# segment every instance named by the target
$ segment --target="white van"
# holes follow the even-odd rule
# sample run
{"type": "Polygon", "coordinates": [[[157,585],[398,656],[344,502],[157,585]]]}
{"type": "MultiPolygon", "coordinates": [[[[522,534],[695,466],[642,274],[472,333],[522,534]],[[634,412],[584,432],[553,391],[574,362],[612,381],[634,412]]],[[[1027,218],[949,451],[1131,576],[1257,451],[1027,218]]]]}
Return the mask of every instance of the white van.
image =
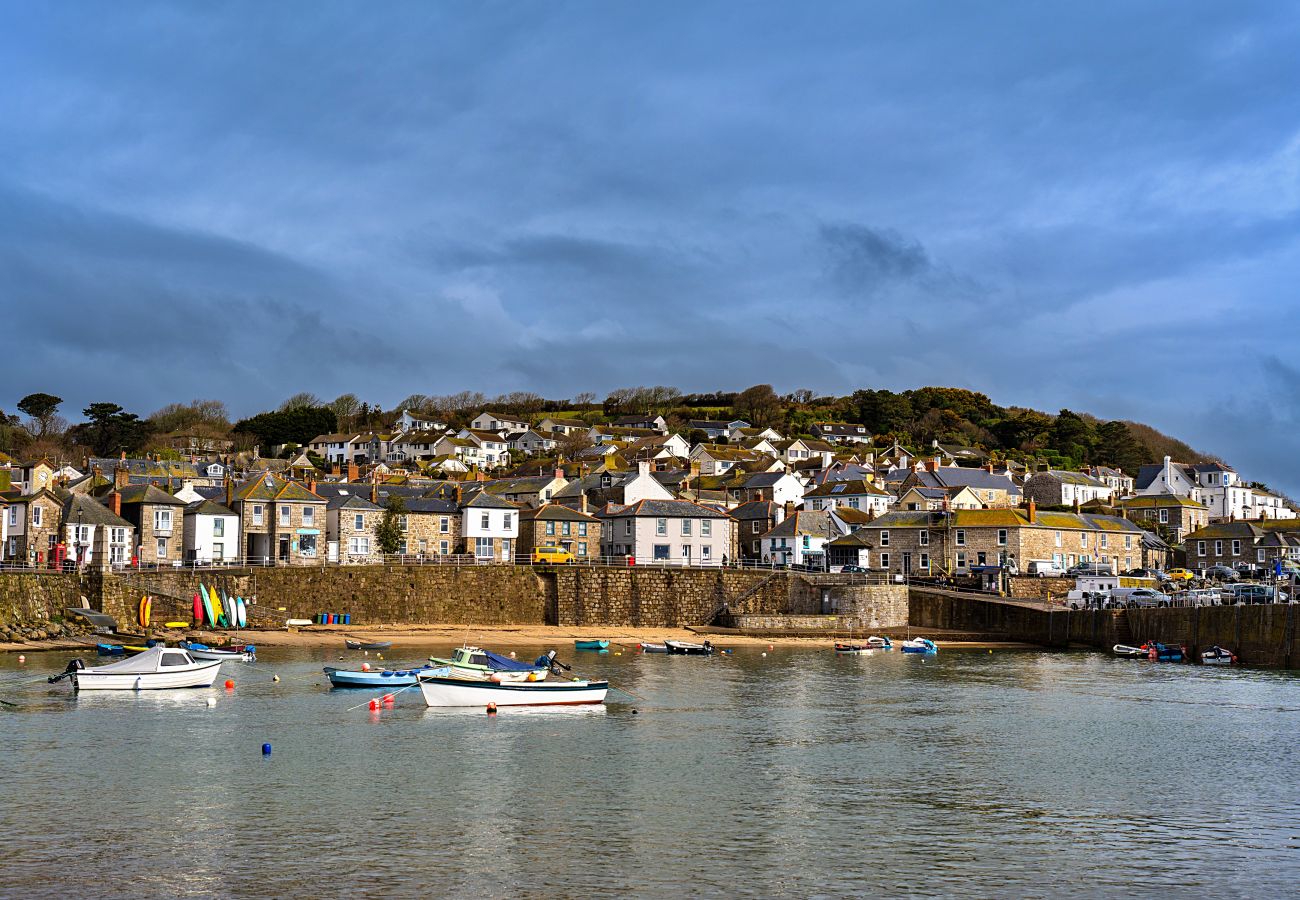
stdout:
{"type": "Polygon", "coordinates": [[[1063,577],[1065,574],[1065,570],[1060,564],[1050,560],[1029,560],[1026,570],[1026,574],[1030,576],[1043,577],[1063,577]]]}

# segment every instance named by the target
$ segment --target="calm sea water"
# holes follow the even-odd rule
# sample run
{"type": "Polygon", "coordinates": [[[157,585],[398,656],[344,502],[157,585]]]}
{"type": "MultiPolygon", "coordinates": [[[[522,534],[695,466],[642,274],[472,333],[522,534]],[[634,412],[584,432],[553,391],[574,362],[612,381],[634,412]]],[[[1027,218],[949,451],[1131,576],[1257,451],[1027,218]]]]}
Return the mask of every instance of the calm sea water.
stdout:
{"type": "Polygon", "coordinates": [[[0,659],[0,696],[22,706],[3,709],[0,749],[0,894],[7,896],[230,896],[407,897],[451,894],[598,896],[660,892],[802,897],[882,892],[916,896],[1088,896],[1203,891],[1250,897],[1296,896],[1300,888],[1300,677],[1294,674],[1135,663],[1093,654],[947,652],[929,660],[895,653],[855,658],[780,647],[765,658],[752,648],[710,659],[564,653],[641,698],[594,711],[440,711],[427,709],[414,689],[387,711],[348,710],[372,694],[327,690],[319,667],[339,654],[266,651],[254,667],[226,663],[236,690],[86,695],[24,681],[61,670],[68,654],[0,659]]]}

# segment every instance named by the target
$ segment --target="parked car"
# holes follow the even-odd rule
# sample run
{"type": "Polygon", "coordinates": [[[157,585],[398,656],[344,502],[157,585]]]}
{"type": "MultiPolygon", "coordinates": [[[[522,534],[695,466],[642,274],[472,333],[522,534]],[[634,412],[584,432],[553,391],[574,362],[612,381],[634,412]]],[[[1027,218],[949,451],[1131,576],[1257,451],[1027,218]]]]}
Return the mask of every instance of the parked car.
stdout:
{"type": "Polygon", "coordinates": [[[1112,575],[1112,569],[1110,565],[1099,563],[1079,563],[1067,570],[1065,574],[1072,577],[1084,576],[1112,575]]]}
{"type": "Polygon", "coordinates": [[[1120,573],[1126,577],[1132,577],[1160,579],[1163,573],[1159,569],[1139,568],[1133,568],[1120,573]]]}
{"type": "Polygon", "coordinates": [[[1222,593],[1216,588],[1200,588],[1186,591],[1176,597],[1176,602],[1182,605],[1198,607],[1222,605],[1222,593]]]}
{"type": "Polygon", "coordinates": [[[1231,567],[1224,565],[1214,565],[1203,570],[1203,578],[1230,582],[1238,580],[1239,576],[1236,570],[1231,567]]]}
{"type": "Polygon", "coordinates": [[[1027,565],[1026,574],[1030,576],[1041,577],[1061,577],[1065,575],[1065,569],[1058,563],[1051,560],[1030,560],[1027,565]]]}
{"type": "Polygon", "coordinates": [[[1193,580],[1196,576],[1193,572],[1185,568],[1175,568],[1167,571],[1164,575],[1164,580],[1185,582],[1193,580]]]}
{"type": "Polygon", "coordinates": [[[1167,594],[1148,588],[1119,588],[1111,591],[1111,599],[1120,605],[1135,608],[1170,607],[1173,599],[1167,594]]]}
{"type": "Polygon", "coordinates": [[[557,546],[539,546],[532,551],[531,560],[533,564],[542,563],[567,564],[574,562],[574,554],[557,546]]]}
{"type": "Polygon", "coordinates": [[[869,570],[865,567],[853,564],[849,564],[841,567],[840,570],[841,573],[866,574],[869,570]]]}
{"type": "Polygon", "coordinates": [[[1282,603],[1288,602],[1289,598],[1286,592],[1261,584],[1234,585],[1229,597],[1233,598],[1228,602],[1239,604],[1266,604],[1275,602],[1282,603]]]}

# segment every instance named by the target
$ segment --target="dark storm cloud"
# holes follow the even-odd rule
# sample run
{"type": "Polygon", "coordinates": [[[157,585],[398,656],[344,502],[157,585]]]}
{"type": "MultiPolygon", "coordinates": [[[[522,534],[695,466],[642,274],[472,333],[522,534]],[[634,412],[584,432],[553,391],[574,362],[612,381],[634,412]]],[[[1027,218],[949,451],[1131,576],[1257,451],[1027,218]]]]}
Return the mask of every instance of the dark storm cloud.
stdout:
{"type": "Polygon", "coordinates": [[[109,9],[54,4],[13,7],[0,41],[0,304],[23,319],[0,408],[32,389],[56,391],[74,408],[106,398],[143,411],[171,400],[220,395],[243,415],[302,389],[390,404],[412,392],[528,389],[555,396],[636,383],[671,383],[690,390],[768,382],[829,392],[947,382],[988,391],[997,401],[1148,420],[1232,461],[1261,466],[1300,454],[1300,434],[1265,396],[1289,396],[1286,355],[1274,338],[1293,326],[1291,287],[1300,275],[1300,56],[1300,14],[1286,4],[813,4],[657,4],[389,3],[362,10],[346,4],[118,4],[109,9]]]}

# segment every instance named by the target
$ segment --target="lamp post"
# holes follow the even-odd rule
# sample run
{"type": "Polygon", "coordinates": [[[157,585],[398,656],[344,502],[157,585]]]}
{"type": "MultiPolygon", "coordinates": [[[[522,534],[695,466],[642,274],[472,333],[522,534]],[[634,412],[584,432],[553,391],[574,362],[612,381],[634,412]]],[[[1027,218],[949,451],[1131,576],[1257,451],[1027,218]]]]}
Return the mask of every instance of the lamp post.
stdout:
{"type": "Polygon", "coordinates": [[[82,545],[81,541],[82,531],[82,511],[79,506],[78,510],[74,538],[74,544],[76,567],[80,572],[82,566],[82,545]]]}

